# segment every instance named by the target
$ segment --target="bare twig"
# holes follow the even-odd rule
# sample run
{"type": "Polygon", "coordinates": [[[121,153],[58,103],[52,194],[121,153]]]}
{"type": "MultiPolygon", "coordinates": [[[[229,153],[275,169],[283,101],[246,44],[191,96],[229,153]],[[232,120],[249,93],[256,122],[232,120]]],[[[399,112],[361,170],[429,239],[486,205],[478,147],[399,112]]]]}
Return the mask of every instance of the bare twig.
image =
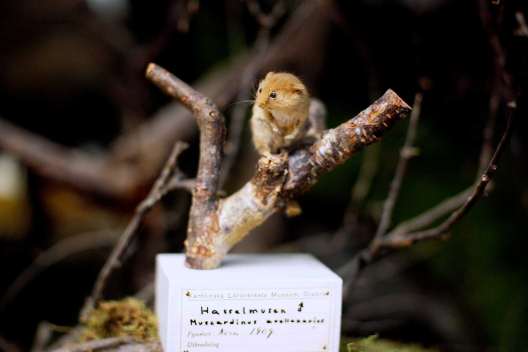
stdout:
{"type": "Polygon", "coordinates": [[[394,234],[381,240],[376,244],[379,248],[402,247],[408,246],[416,242],[430,239],[437,238],[448,232],[476,203],[484,194],[487,184],[492,180],[493,176],[497,169],[497,163],[503,150],[504,146],[510,135],[513,112],[517,106],[513,102],[508,105],[508,110],[507,125],[504,133],[486,169],[474,187],[472,192],[462,207],[453,212],[447,219],[438,226],[428,230],[404,234],[394,234]]]}
{"type": "Polygon", "coordinates": [[[111,170],[97,157],[65,148],[32,133],[19,128],[4,120],[0,120],[0,148],[17,156],[24,163],[40,174],[52,179],[71,184],[75,184],[78,188],[96,190],[102,194],[122,194],[130,178],[120,165],[115,165],[115,169],[111,170]],[[123,177],[119,178],[108,176],[122,173],[123,177]],[[100,182],[105,179],[109,182],[100,182]]]}
{"type": "Polygon", "coordinates": [[[404,145],[401,150],[399,160],[396,169],[394,177],[391,183],[387,199],[385,200],[381,217],[375,236],[375,241],[381,239],[386,233],[390,225],[393,211],[400,192],[402,182],[406,172],[408,162],[410,158],[416,155],[416,153],[413,145],[415,139],[418,122],[421,110],[422,94],[417,92],[415,96],[414,104],[404,145]]]}
{"type": "Polygon", "coordinates": [[[528,26],[526,22],[524,14],[520,11],[517,11],[515,14],[516,19],[518,24],[518,28],[515,30],[514,34],[517,36],[528,37],[528,26]]]}
{"type": "MultiPolygon", "coordinates": [[[[103,339],[89,341],[80,343],[76,342],[77,340],[71,338],[59,344],[60,347],[52,347],[47,350],[50,352],[80,352],[103,351],[130,352],[162,352],[161,342],[157,341],[146,342],[138,341],[130,337],[112,337],[103,339]]],[[[67,337],[79,337],[75,335],[67,335],[67,337]]]]}
{"type": "Polygon", "coordinates": [[[137,212],[146,212],[156,203],[169,191],[177,188],[184,189],[191,192],[193,188],[189,188],[195,183],[191,180],[185,179],[182,172],[178,169],[177,160],[179,156],[188,146],[186,143],[177,141],[174,146],[173,150],[166,163],[159,177],[155,182],[148,196],[139,204],[137,212]]]}
{"type": "Polygon", "coordinates": [[[482,133],[482,144],[479,161],[479,168],[478,168],[476,177],[477,179],[485,169],[489,162],[492,156],[493,150],[493,138],[494,138],[497,116],[501,99],[500,84],[494,84],[490,98],[489,106],[488,119],[482,133]]]}
{"type": "Polygon", "coordinates": [[[496,27],[492,19],[492,14],[489,9],[489,5],[486,0],[479,0],[478,4],[479,4],[480,17],[483,27],[487,34],[490,48],[492,50],[494,63],[494,74],[497,76],[496,80],[501,96],[507,104],[516,101],[516,94],[515,94],[511,75],[506,69],[506,55],[503,47],[496,27]]]}
{"type": "Polygon", "coordinates": [[[154,299],[155,289],[154,282],[150,281],[152,282],[147,283],[143,288],[134,295],[135,297],[136,298],[144,302],[148,306],[152,306],[152,303],[154,299]]]}
{"type": "MultiPolygon", "coordinates": [[[[177,166],[177,161],[179,154],[187,148],[187,144],[180,142],[176,142],[170,155],[158,179],[157,179],[148,195],[137,207],[134,215],[119,239],[113,250],[100,272],[94,285],[91,295],[86,301],[80,313],[80,320],[83,321],[101,298],[108,279],[113,270],[121,265],[121,258],[132,238],[136,233],[146,213],[163,197],[173,188],[167,186],[174,180],[182,181],[183,177],[177,166]]],[[[187,184],[182,184],[183,189],[189,190],[187,184]]]]}
{"type": "Polygon", "coordinates": [[[99,351],[118,347],[125,344],[133,343],[135,341],[129,337],[113,337],[104,339],[90,341],[73,345],[63,347],[53,350],[53,352],[80,352],[99,351]]]}
{"type": "Polygon", "coordinates": [[[33,342],[31,349],[31,352],[38,352],[43,351],[48,344],[52,336],[53,331],[50,322],[43,321],[38,324],[33,342]]]}
{"type": "Polygon", "coordinates": [[[160,341],[155,341],[157,342],[141,343],[132,343],[119,346],[116,352],[162,352],[162,347],[160,341]]]}
{"type": "Polygon", "coordinates": [[[84,331],[84,326],[80,325],[76,325],[78,326],[72,328],[69,332],[61,336],[60,336],[49,345],[48,344],[47,350],[53,350],[61,348],[65,346],[72,345],[78,343],[80,340],[84,331]]]}
{"type": "Polygon", "coordinates": [[[269,13],[265,13],[261,8],[259,2],[256,0],[247,0],[247,7],[249,11],[255,18],[259,24],[261,28],[271,29],[276,23],[286,12],[286,7],[284,1],[278,0],[276,2],[272,9],[269,13]]]}
{"type": "Polygon", "coordinates": [[[402,222],[396,226],[393,230],[389,232],[388,237],[397,234],[407,233],[421,229],[431,225],[436,221],[462,206],[471,193],[473,186],[472,186],[453,196],[446,199],[419,215],[408,220],[402,222]]]}

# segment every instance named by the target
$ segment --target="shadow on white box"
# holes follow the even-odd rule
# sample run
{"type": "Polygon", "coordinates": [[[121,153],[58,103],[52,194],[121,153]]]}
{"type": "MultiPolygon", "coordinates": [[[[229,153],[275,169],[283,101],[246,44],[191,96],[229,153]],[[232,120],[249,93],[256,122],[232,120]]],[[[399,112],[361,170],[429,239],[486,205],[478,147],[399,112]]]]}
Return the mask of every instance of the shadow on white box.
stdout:
{"type": "Polygon", "coordinates": [[[184,267],[184,254],[161,254],[157,256],[156,273],[156,311],[159,321],[160,338],[165,352],[225,351],[338,352],[340,335],[342,279],[312,256],[304,254],[228,255],[217,270],[195,270],[184,267]]]}

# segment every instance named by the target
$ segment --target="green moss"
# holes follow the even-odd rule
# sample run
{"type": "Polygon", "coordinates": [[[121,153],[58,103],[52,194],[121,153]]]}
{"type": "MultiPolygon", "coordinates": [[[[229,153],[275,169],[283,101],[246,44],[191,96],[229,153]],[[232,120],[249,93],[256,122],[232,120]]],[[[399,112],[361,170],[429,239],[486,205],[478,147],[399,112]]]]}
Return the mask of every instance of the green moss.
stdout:
{"type": "Polygon", "coordinates": [[[341,352],[435,352],[435,350],[423,348],[417,345],[411,344],[403,344],[391,341],[380,339],[375,335],[366,338],[347,340],[349,341],[342,341],[341,352]]]}
{"type": "Polygon", "coordinates": [[[98,304],[97,308],[90,313],[85,323],[85,328],[81,336],[82,341],[112,337],[120,337],[129,336],[141,341],[151,341],[157,339],[158,335],[157,321],[153,312],[145,306],[143,302],[133,298],[126,298],[118,301],[104,301],[98,304]]]}

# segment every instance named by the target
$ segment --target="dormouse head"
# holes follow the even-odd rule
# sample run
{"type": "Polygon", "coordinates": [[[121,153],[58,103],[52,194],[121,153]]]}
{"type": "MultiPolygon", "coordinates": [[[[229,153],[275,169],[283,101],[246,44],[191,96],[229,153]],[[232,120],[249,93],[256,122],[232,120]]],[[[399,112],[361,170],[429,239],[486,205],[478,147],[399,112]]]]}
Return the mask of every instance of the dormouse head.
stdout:
{"type": "Polygon", "coordinates": [[[309,94],[305,86],[298,77],[290,73],[278,72],[269,72],[266,76],[260,83],[256,94],[255,103],[263,109],[270,111],[281,111],[288,112],[291,110],[304,110],[308,111],[309,103],[309,94]]]}

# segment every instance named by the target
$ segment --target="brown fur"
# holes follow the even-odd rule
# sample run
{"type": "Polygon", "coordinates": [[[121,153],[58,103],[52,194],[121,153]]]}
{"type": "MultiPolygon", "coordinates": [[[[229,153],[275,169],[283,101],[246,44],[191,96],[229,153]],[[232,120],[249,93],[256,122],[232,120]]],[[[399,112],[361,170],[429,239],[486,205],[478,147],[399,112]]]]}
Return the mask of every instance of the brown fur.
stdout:
{"type": "Polygon", "coordinates": [[[301,139],[307,130],[303,128],[307,120],[310,102],[309,94],[306,88],[299,78],[289,73],[281,73],[269,72],[266,76],[260,83],[256,94],[255,103],[253,107],[253,115],[251,119],[251,126],[254,144],[259,154],[273,153],[277,153],[301,139]]]}

